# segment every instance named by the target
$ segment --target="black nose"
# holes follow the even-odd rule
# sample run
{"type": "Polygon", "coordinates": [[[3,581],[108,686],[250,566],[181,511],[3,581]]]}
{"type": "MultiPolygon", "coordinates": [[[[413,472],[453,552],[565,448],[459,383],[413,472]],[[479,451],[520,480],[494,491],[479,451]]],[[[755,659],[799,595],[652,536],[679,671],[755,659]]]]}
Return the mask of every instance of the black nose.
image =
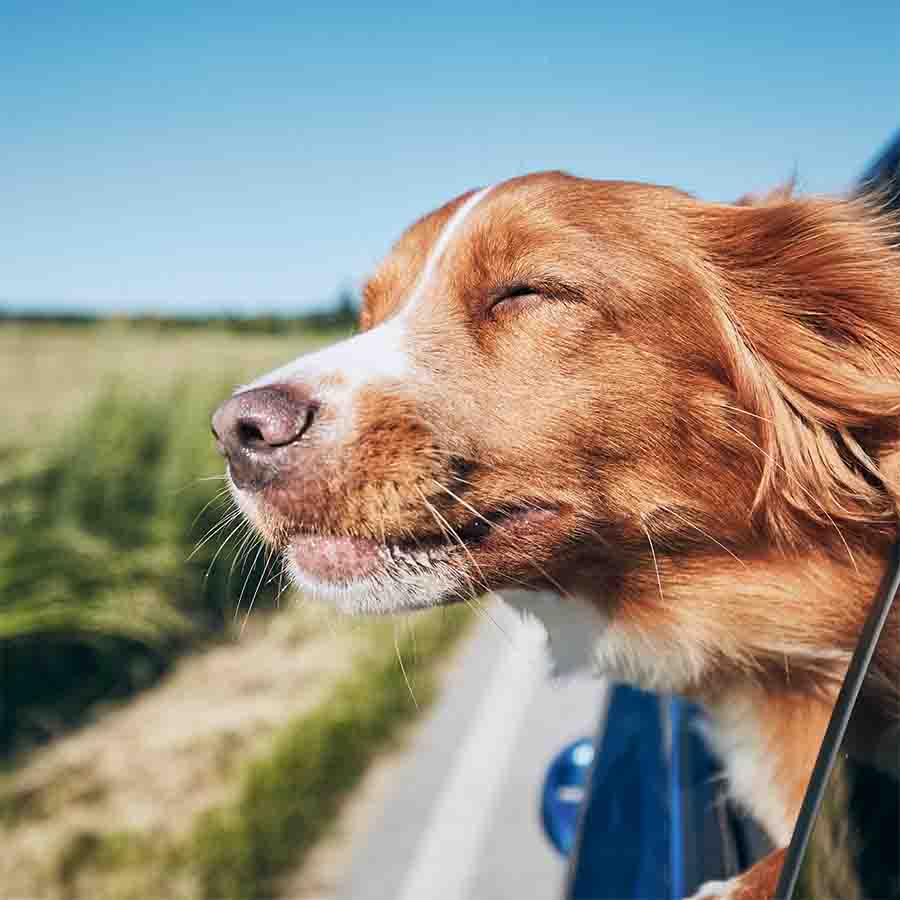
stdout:
{"type": "Polygon", "coordinates": [[[289,454],[292,447],[312,425],[317,406],[296,389],[279,386],[270,386],[244,391],[233,396],[219,407],[212,419],[212,429],[219,451],[228,458],[231,477],[238,487],[258,490],[273,479],[289,454]]]}

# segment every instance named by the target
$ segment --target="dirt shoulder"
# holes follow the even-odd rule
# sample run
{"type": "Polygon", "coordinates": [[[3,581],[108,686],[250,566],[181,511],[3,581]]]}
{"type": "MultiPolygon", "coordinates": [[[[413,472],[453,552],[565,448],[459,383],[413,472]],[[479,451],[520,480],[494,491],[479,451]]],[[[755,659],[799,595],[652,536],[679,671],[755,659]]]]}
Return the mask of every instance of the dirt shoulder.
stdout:
{"type": "Polygon", "coordinates": [[[240,639],[183,659],[159,685],[34,755],[22,768],[3,777],[0,788],[0,840],[5,848],[0,865],[0,881],[11,896],[54,897],[60,893],[60,867],[74,844],[89,836],[129,830],[181,837],[203,811],[226,803],[235,792],[235,772],[245,760],[259,756],[281,726],[314,708],[338,680],[351,669],[365,640],[365,632],[347,622],[323,622],[324,612],[300,610],[254,619],[240,639]]]}

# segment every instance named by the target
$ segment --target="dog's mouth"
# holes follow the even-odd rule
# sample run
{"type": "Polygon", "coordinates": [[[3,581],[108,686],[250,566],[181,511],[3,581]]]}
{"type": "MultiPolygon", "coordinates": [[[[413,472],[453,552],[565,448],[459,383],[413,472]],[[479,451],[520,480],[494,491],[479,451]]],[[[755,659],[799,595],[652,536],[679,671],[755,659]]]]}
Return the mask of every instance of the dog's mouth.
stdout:
{"type": "Polygon", "coordinates": [[[401,539],[379,539],[361,536],[325,534],[299,531],[290,538],[286,548],[290,561],[299,573],[320,584],[345,585],[371,578],[388,577],[395,572],[431,569],[439,564],[473,559],[474,554],[502,543],[517,541],[545,525],[559,514],[559,509],[528,505],[499,509],[474,518],[462,527],[452,529],[447,523],[442,534],[428,533],[401,539]]]}

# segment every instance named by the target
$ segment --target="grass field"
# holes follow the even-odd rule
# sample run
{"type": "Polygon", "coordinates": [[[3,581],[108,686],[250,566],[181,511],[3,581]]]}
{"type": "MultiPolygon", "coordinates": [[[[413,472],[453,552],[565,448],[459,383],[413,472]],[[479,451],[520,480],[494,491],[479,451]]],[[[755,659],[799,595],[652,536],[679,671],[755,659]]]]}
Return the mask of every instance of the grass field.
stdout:
{"type": "Polygon", "coordinates": [[[229,508],[208,428],[210,412],[234,386],[323,342],[327,337],[251,337],[199,330],[158,334],[120,324],[78,328],[0,326],[0,387],[9,399],[0,449],[0,657],[3,669],[0,768],[0,881],[24,897],[54,898],[254,897],[265,891],[310,848],[372,757],[417,712],[395,654],[420,650],[415,689],[422,706],[433,693],[431,665],[453,644],[467,617],[437,613],[416,617],[417,646],[391,622],[350,623],[278,603],[280,580],[263,551],[237,531],[219,554],[227,528],[197,546],[229,508]],[[245,640],[239,638],[251,603],[255,611],[245,640]]]}
{"type": "Polygon", "coordinates": [[[240,335],[213,329],[157,332],[111,321],[97,326],[77,327],[42,326],[0,323],[0,390],[4,399],[4,427],[0,435],[0,447],[46,447],[68,426],[84,414],[98,394],[111,386],[123,386],[141,396],[152,396],[183,380],[212,387],[234,386],[335,338],[340,334],[308,336],[299,335],[277,336],[240,335]]]}
{"type": "MultiPolygon", "coordinates": [[[[0,328],[1,388],[10,400],[5,409],[4,450],[0,460],[0,645],[7,667],[0,753],[73,722],[95,701],[123,694],[157,677],[174,654],[226,626],[230,612],[263,581],[263,555],[255,550],[235,572],[227,545],[219,566],[211,563],[221,542],[211,539],[191,556],[199,540],[221,520],[227,504],[213,499],[221,489],[222,462],[214,452],[208,425],[210,413],[234,385],[317,344],[313,340],[247,337],[201,332],[154,334],[115,324],[89,328],[52,329],[6,325],[0,328]]],[[[273,596],[273,584],[260,591],[261,606],[273,596]]]]}

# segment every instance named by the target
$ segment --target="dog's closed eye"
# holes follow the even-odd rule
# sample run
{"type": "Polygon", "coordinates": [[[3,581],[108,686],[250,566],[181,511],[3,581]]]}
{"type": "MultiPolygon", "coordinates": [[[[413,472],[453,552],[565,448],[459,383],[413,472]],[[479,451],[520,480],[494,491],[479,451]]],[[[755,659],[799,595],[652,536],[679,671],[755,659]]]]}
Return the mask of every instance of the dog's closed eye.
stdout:
{"type": "Polygon", "coordinates": [[[492,317],[517,313],[534,304],[541,302],[545,298],[537,287],[524,283],[520,283],[504,288],[499,294],[492,299],[487,311],[488,315],[492,317]]]}

